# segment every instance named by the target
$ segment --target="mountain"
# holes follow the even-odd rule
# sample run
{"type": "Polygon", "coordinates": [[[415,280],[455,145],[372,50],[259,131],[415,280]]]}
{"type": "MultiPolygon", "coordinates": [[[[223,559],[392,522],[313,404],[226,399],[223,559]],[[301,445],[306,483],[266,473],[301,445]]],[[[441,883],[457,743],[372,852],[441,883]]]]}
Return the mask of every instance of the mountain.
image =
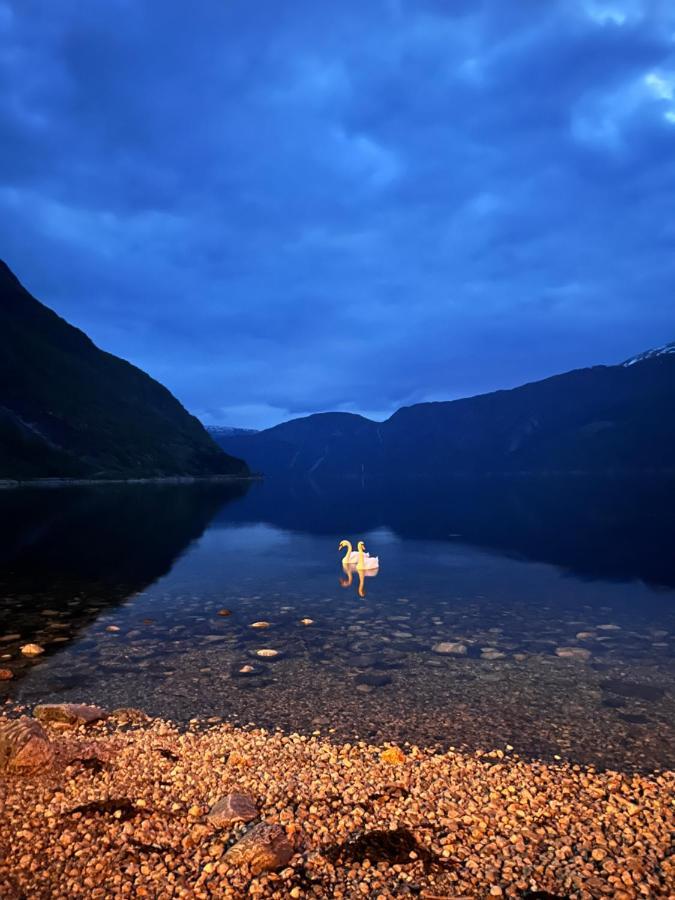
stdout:
{"type": "Polygon", "coordinates": [[[637,471],[675,469],[675,354],[669,345],[614,366],[598,366],[577,370],[511,389],[454,401],[423,403],[400,409],[382,424],[348,413],[326,413],[293,420],[252,435],[224,436],[219,443],[229,452],[244,456],[255,470],[270,474],[323,476],[360,476],[443,475],[464,473],[637,471]]]}
{"type": "Polygon", "coordinates": [[[188,413],[168,390],[135,366],[96,347],[85,334],[65,321],[27,292],[5,263],[0,260],[0,477],[21,479],[46,477],[105,478],[234,475],[248,475],[248,467],[239,459],[229,456],[217,446],[196,418],[188,413]]]}
{"type": "Polygon", "coordinates": [[[208,425],[204,427],[216,443],[219,443],[220,437],[228,438],[234,435],[248,435],[257,433],[258,429],[250,429],[219,425],[208,425]]]}
{"type": "Polygon", "coordinates": [[[659,357],[671,354],[675,354],[675,342],[671,342],[658,348],[651,349],[641,353],[636,356],[624,361],[623,366],[628,367],[645,360],[659,357]]]}

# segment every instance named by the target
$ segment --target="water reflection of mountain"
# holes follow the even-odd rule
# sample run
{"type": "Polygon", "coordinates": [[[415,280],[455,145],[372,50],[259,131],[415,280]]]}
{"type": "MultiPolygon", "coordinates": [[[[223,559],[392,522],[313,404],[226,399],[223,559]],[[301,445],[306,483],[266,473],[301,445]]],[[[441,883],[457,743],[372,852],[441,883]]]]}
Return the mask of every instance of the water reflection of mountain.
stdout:
{"type": "Polygon", "coordinates": [[[404,479],[395,482],[342,480],[319,483],[269,479],[253,487],[243,502],[222,510],[216,521],[267,521],[282,528],[318,534],[357,535],[385,526],[405,538],[460,540],[529,559],[559,565],[581,576],[623,580],[638,578],[654,585],[675,586],[675,478],[654,478],[568,477],[501,477],[446,480],[404,479]]]}
{"type": "Polygon", "coordinates": [[[101,609],[121,602],[167,573],[179,555],[202,534],[219,508],[246,493],[248,484],[197,483],[166,485],[115,485],[25,489],[0,492],[0,591],[6,598],[0,605],[0,629],[14,630],[18,615],[25,619],[46,606],[61,612],[75,629],[81,627],[97,615],[94,607],[101,609]]]}

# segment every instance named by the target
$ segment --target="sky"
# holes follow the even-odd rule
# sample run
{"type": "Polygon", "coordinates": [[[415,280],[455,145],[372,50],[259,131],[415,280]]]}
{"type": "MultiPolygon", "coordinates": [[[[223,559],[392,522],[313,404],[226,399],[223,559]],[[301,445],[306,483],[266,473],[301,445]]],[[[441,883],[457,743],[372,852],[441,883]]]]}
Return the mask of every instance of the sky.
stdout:
{"type": "Polygon", "coordinates": [[[33,294],[90,335],[99,346],[133,362],[167,385],[204,423],[258,428],[324,409],[354,411],[382,420],[403,404],[473,395],[587,365],[616,363],[642,350],[675,340],[675,4],[668,0],[342,0],[199,0],[0,0],[0,254],[33,294]]]}

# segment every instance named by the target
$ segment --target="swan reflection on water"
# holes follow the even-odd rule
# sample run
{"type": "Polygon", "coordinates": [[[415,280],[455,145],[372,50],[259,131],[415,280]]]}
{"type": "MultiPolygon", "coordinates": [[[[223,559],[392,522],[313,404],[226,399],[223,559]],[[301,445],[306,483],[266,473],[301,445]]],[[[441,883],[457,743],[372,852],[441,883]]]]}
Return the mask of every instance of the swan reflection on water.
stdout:
{"type": "Polygon", "coordinates": [[[340,577],[339,582],[341,587],[346,588],[352,587],[354,572],[358,573],[359,580],[357,592],[362,599],[366,596],[365,583],[365,578],[375,577],[378,573],[377,569],[366,570],[362,569],[358,569],[356,565],[348,564],[343,562],[343,570],[346,577],[340,577]]]}

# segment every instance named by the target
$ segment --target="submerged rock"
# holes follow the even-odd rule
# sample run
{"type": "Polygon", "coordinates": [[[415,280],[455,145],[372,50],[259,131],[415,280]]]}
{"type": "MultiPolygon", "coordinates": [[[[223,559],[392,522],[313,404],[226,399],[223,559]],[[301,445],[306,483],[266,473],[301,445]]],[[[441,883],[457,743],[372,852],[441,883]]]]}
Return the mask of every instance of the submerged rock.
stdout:
{"type": "Polygon", "coordinates": [[[228,850],[223,858],[226,863],[238,866],[247,865],[254,876],[266,871],[277,869],[287,864],[293,855],[293,848],[289,841],[283,828],[279,825],[271,825],[260,823],[252,828],[237,842],[228,850]]]}
{"type": "Polygon", "coordinates": [[[40,723],[33,719],[24,716],[18,719],[0,718],[0,770],[15,772],[31,771],[44,768],[50,765],[53,759],[53,750],[50,740],[40,723]]]}
{"type": "Polygon", "coordinates": [[[611,679],[600,682],[600,688],[605,691],[624,697],[654,701],[659,700],[665,695],[665,689],[659,686],[655,685],[642,684],[618,679],[611,679]]]}
{"type": "Polygon", "coordinates": [[[5,668],[0,668],[0,681],[5,681],[10,680],[15,676],[12,670],[5,668]]]}
{"type": "Polygon", "coordinates": [[[366,685],[370,687],[382,687],[391,684],[392,680],[389,675],[381,674],[373,674],[366,673],[358,675],[355,679],[355,685],[366,685]]]}
{"type": "Polygon", "coordinates": [[[43,647],[37,644],[33,643],[28,644],[24,645],[20,648],[22,654],[26,656],[36,656],[41,654],[45,652],[43,647]]]}
{"type": "Polygon", "coordinates": [[[557,647],[555,651],[556,655],[561,658],[568,658],[583,661],[590,659],[592,653],[588,649],[577,647],[557,647]]]}
{"type": "Polygon", "coordinates": [[[436,644],[432,648],[433,652],[440,654],[466,655],[468,651],[468,649],[466,645],[460,642],[441,642],[436,644]]]}

